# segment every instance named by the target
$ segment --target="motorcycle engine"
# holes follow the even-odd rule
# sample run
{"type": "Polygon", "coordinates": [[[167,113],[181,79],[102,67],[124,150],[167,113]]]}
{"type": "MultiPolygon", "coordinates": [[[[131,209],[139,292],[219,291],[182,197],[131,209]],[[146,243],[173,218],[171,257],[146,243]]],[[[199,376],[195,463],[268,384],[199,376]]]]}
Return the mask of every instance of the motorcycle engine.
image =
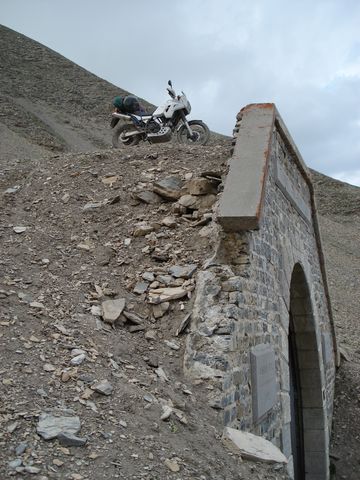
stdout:
{"type": "Polygon", "coordinates": [[[150,120],[146,125],[146,133],[157,133],[160,131],[161,125],[154,120],[150,120]]]}

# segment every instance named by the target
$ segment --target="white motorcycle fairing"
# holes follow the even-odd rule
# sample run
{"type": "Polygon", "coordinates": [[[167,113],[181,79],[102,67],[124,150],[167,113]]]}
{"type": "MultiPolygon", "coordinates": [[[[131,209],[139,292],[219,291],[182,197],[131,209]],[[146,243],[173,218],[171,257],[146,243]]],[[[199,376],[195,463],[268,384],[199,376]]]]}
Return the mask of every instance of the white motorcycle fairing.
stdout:
{"type": "Polygon", "coordinates": [[[162,116],[169,119],[173,117],[175,111],[181,110],[185,110],[185,115],[188,115],[191,111],[191,105],[183,91],[181,97],[180,95],[174,99],[173,98],[168,100],[162,105],[157,108],[153,114],[153,117],[160,117],[162,116]]]}

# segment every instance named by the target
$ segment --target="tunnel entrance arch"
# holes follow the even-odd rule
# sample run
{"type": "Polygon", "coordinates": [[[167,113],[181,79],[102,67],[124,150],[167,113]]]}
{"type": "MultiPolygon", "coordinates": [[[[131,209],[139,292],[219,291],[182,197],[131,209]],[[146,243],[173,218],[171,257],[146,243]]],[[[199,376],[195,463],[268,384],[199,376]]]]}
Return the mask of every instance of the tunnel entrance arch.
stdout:
{"type": "Polygon", "coordinates": [[[300,264],[296,264],[292,274],[290,288],[290,310],[288,343],[289,347],[289,372],[291,427],[291,447],[295,480],[306,480],[315,478],[319,479],[326,478],[328,473],[328,435],[326,425],[326,412],[324,406],[321,375],[320,361],[317,336],[310,293],[304,272],[300,264]]]}

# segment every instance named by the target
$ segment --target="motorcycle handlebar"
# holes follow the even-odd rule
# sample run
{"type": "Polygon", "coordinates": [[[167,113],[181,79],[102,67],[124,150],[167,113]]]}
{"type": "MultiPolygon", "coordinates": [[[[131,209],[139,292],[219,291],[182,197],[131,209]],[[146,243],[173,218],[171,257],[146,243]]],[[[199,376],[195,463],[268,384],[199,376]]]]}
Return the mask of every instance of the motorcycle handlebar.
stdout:
{"type": "Polygon", "coordinates": [[[168,93],[169,94],[171,98],[175,98],[176,96],[176,95],[173,89],[168,87],[167,89],[168,93]]]}

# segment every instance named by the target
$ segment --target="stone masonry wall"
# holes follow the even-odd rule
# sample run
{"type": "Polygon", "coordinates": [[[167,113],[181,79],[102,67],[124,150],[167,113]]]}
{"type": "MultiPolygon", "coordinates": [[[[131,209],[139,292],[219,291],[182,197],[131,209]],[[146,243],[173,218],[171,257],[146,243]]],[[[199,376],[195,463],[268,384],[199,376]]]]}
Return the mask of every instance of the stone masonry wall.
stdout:
{"type": "Polygon", "coordinates": [[[192,331],[189,337],[185,359],[185,369],[188,375],[197,378],[207,378],[212,387],[210,400],[213,406],[224,411],[224,425],[229,425],[261,435],[270,440],[290,456],[289,443],[289,431],[284,428],[290,421],[288,338],[289,330],[290,284],[295,265],[300,265],[306,277],[310,297],[315,328],[315,335],[320,363],[320,375],[323,393],[324,408],[327,413],[327,428],[331,423],[335,372],[333,334],[319,250],[319,237],[313,223],[313,212],[309,187],[301,168],[294,161],[294,154],[278,123],[273,122],[265,175],[265,183],[259,229],[234,232],[225,232],[219,227],[219,242],[217,251],[204,270],[198,274],[196,296],[192,320],[192,331]],[[276,396],[272,407],[259,419],[254,420],[253,404],[254,390],[251,368],[251,350],[258,345],[270,345],[275,354],[276,396]]]}

